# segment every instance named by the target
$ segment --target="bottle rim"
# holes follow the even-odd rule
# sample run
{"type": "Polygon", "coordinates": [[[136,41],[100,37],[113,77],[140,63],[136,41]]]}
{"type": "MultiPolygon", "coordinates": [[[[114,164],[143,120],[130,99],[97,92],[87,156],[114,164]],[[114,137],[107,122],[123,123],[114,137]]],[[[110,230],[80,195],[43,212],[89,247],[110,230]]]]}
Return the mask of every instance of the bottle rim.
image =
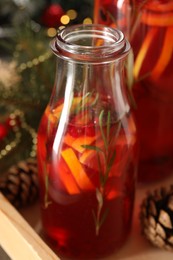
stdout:
{"type": "Polygon", "coordinates": [[[56,36],[51,43],[51,48],[53,52],[56,56],[60,57],[66,60],[71,60],[81,62],[96,62],[102,63],[107,62],[114,61],[118,59],[121,59],[127,55],[130,49],[130,44],[127,39],[125,39],[123,32],[117,29],[109,27],[103,25],[93,24],[80,24],[76,25],[69,26],[59,31],[56,36]]]}

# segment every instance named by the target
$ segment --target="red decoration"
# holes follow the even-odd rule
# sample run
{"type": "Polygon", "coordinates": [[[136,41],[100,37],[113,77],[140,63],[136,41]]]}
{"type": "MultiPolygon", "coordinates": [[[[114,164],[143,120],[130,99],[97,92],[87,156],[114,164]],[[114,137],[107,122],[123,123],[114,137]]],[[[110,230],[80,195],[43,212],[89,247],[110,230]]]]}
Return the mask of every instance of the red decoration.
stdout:
{"type": "Polygon", "coordinates": [[[46,7],[46,8],[43,13],[41,17],[41,20],[42,24],[46,26],[47,27],[56,27],[60,25],[61,24],[60,19],[63,14],[64,16],[64,11],[60,5],[58,4],[51,4],[50,6],[46,7]]]}
{"type": "Polygon", "coordinates": [[[8,133],[8,129],[7,129],[6,125],[5,125],[1,123],[0,124],[0,140],[1,140],[6,137],[8,133]]]}
{"type": "Polygon", "coordinates": [[[5,122],[1,122],[0,125],[0,141],[1,141],[6,137],[7,137],[10,132],[10,131],[14,131],[14,129],[16,126],[19,127],[21,126],[21,120],[18,115],[16,117],[16,114],[14,118],[14,116],[12,117],[8,116],[4,121],[5,122]]]}
{"type": "Polygon", "coordinates": [[[15,115],[15,117],[14,118],[8,117],[5,123],[10,130],[14,129],[12,128],[16,126],[20,127],[21,125],[21,121],[20,117],[15,115]]]}

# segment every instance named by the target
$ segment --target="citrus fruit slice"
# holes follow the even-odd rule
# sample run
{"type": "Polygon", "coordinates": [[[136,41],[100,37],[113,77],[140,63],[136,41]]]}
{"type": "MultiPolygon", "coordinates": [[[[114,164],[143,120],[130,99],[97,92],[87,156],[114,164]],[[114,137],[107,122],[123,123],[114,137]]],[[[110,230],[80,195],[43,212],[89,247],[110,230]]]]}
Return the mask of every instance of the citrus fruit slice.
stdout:
{"type": "Polygon", "coordinates": [[[69,169],[71,174],[74,178],[76,182],[82,191],[83,190],[90,190],[94,188],[94,186],[78,159],[75,153],[72,148],[67,148],[61,152],[61,154],[69,169]]]}
{"type": "Polygon", "coordinates": [[[163,44],[162,50],[159,57],[158,58],[157,62],[151,73],[151,77],[154,79],[160,78],[159,77],[164,71],[171,60],[172,59],[173,49],[173,26],[167,28],[166,31],[163,44]]]}
{"type": "Polygon", "coordinates": [[[66,190],[69,194],[79,194],[80,192],[80,190],[75,180],[72,175],[71,175],[67,166],[63,159],[61,158],[58,163],[58,166],[56,170],[57,172],[58,177],[63,184],[66,190]]]}
{"type": "Polygon", "coordinates": [[[150,47],[153,42],[153,40],[155,37],[158,30],[157,27],[154,27],[150,29],[147,34],[142,44],[135,61],[134,68],[134,77],[137,78],[138,78],[139,74],[145,58],[146,58],[147,53],[150,47]]]}

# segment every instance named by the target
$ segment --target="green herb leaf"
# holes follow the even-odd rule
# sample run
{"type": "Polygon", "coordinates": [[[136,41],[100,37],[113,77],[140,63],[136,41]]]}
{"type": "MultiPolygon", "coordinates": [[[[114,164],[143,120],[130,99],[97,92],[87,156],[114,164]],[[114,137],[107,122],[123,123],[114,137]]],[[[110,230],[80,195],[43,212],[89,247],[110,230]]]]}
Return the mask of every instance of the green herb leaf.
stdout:
{"type": "Polygon", "coordinates": [[[90,106],[92,107],[95,106],[99,98],[99,94],[97,93],[94,100],[93,101],[90,106]]]}
{"type": "Polygon", "coordinates": [[[109,210],[110,209],[106,208],[100,220],[99,225],[99,229],[105,221],[109,212],[109,210]]]}
{"type": "Polygon", "coordinates": [[[109,172],[111,169],[111,168],[113,165],[116,155],[116,150],[114,150],[111,157],[107,168],[108,168],[108,174],[109,172]]]}
{"type": "Polygon", "coordinates": [[[96,197],[99,204],[99,208],[101,211],[101,209],[103,205],[103,196],[99,189],[96,189],[96,197]]]}
{"type": "Polygon", "coordinates": [[[103,151],[100,147],[89,145],[82,145],[80,146],[86,149],[93,150],[99,152],[103,152],[103,151]]]}
{"type": "Polygon", "coordinates": [[[104,184],[104,175],[101,163],[101,161],[99,153],[97,153],[97,157],[99,172],[99,174],[101,186],[105,185],[104,184]]]}
{"type": "Polygon", "coordinates": [[[86,98],[90,96],[91,96],[91,92],[87,92],[82,98],[78,105],[76,107],[75,112],[76,114],[80,112],[83,107],[84,109],[84,107],[86,103],[86,98]]]}
{"type": "Polygon", "coordinates": [[[105,174],[104,179],[104,184],[102,185],[105,185],[109,176],[109,171],[110,173],[111,168],[113,165],[116,155],[116,152],[115,149],[111,157],[109,162],[108,162],[105,174]]]}
{"type": "Polygon", "coordinates": [[[111,114],[110,116],[110,111],[108,111],[107,120],[107,144],[109,142],[110,132],[111,116],[110,118],[111,114]]]}
{"type": "Polygon", "coordinates": [[[104,149],[101,149],[100,147],[92,145],[81,145],[84,149],[92,150],[97,152],[97,159],[100,177],[100,183],[99,188],[96,188],[96,198],[98,203],[96,212],[92,211],[93,216],[94,218],[96,234],[98,237],[100,230],[100,228],[103,224],[108,214],[109,210],[107,209],[103,212],[102,212],[104,201],[104,190],[109,174],[114,162],[116,155],[116,150],[115,150],[111,153],[112,149],[109,149],[109,145],[112,143],[109,141],[117,135],[118,136],[121,126],[121,121],[117,120],[118,127],[114,127],[116,128],[115,135],[111,138],[110,134],[111,122],[111,114],[109,110],[107,114],[106,128],[105,126],[106,130],[104,133],[103,122],[103,118],[105,111],[103,110],[102,109],[99,115],[99,122],[100,130],[104,145],[104,149]],[[102,158],[104,161],[105,166],[103,167],[102,168],[103,163],[101,162],[102,158]],[[100,153],[102,153],[102,157],[101,158],[100,153]]]}
{"type": "Polygon", "coordinates": [[[99,124],[102,137],[106,151],[107,151],[108,145],[105,135],[103,129],[103,119],[104,111],[103,109],[100,113],[99,118],[99,124]]]}
{"type": "Polygon", "coordinates": [[[113,130],[109,139],[109,146],[111,144],[113,139],[116,140],[119,134],[121,127],[121,122],[122,121],[118,120],[114,123],[116,124],[113,130]]]}

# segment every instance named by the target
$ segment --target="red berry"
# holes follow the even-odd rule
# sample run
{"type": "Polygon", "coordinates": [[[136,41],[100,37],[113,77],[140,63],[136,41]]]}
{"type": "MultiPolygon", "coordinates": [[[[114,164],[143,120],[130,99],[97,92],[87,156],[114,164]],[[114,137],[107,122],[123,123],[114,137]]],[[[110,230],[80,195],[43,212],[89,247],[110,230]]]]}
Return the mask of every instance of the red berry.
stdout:
{"type": "Polygon", "coordinates": [[[72,137],[76,137],[77,138],[83,135],[84,133],[84,128],[81,126],[75,125],[71,125],[68,127],[68,131],[69,133],[72,137]]]}
{"type": "Polygon", "coordinates": [[[90,126],[86,126],[85,129],[85,134],[88,136],[94,136],[95,134],[95,125],[88,125],[90,126]]]}

